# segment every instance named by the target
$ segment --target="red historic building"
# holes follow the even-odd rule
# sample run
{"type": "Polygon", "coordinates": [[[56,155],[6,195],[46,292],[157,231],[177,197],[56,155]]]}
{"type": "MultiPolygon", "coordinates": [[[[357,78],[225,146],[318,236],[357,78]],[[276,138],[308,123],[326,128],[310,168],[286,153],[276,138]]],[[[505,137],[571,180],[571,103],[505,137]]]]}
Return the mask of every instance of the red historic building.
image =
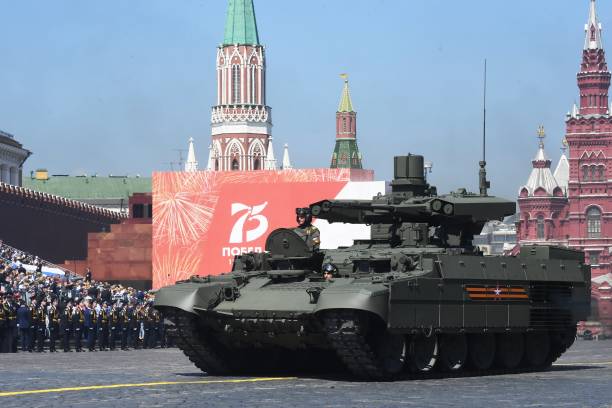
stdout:
{"type": "Polygon", "coordinates": [[[533,169],[528,181],[519,191],[520,220],[518,227],[519,243],[561,244],[585,251],[586,261],[592,265],[594,315],[608,328],[608,332],[612,335],[612,270],[611,266],[612,236],[612,116],[610,116],[608,94],[611,76],[606,63],[602,40],[602,29],[596,13],[595,0],[590,0],[589,18],[585,28],[585,39],[581,66],[577,78],[581,102],[567,115],[565,140],[569,149],[569,159],[563,155],[553,175],[550,170],[550,161],[545,157],[543,141],[533,164],[533,169]]]}
{"type": "Polygon", "coordinates": [[[272,152],[268,153],[268,147],[271,143],[271,108],[266,105],[266,76],[264,47],[260,44],[253,4],[253,0],[230,0],[229,2],[223,43],[218,47],[216,60],[217,86],[217,100],[212,109],[211,121],[212,133],[208,170],[224,171],[229,170],[257,170],[277,167],[272,152]]]}

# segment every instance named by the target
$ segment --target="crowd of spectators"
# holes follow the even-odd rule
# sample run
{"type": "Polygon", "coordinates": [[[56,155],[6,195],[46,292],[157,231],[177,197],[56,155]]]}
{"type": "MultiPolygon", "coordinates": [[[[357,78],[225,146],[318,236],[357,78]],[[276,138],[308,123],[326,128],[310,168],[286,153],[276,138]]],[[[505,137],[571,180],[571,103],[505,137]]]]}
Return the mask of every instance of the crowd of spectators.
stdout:
{"type": "Polygon", "coordinates": [[[153,293],[119,285],[92,280],[90,271],[83,277],[74,275],[33,255],[0,243],[0,353],[23,351],[53,352],[60,348],[67,352],[74,350],[81,352],[84,348],[90,351],[139,348],[167,347],[168,343],[163,318],[157,310],[152,307],[153,293]]]}

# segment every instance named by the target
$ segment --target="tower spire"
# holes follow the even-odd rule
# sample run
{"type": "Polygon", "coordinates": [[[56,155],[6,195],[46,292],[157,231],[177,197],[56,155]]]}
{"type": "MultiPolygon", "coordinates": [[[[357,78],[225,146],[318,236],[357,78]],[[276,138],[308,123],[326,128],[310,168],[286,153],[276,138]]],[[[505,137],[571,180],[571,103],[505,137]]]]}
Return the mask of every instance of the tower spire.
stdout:
{"type": "Polygon", "coordinates": [[[602,38],[602,26],[599,20],[597,15],[596,10],[595,0],[590,0],[589,20],[585,26],[585,41],[584,48],[585,50],[590,49],[603,49],[602,38]]]}
{"type": "Polygon", "coordinates": [[[601,116],[608,115],[608,94],[610,83],[610,73],[608,69],[605,57],[605,53],[602,43],[602,28],[596,13],[595,0],[590,0],[589,18],[587,24],[585,24],[585,40],[582,60],[580,72],[577,75],[580,92],[580,107],[579,114],[582,116],[592,115],[601,116]]]}
{"type": "Polygon", "coordinates": [[[189,139],[189,144],[188,151],[187,160],[185,163],[185,171],[190,172],[194,172],[198,170],[198,162],[196,161],[193,141],[195,140],[191,137],[189,139]]]}
{"type": "Polygon", "coordinates": [[[229,0],[223,45],[259,45],[258,33],[254,8],[253,0],[229,0]]]}
{"type": "Polygon", "coordinates": [[[331,162],[331,168],[347,168],[362,169],[362,157],[357,145],[356,134],[356,112],[354,111],[350,93],[347,74],[344,73],[339,76],[343,79],[344,83],[339,106],[336,115],[336,143],[331,162]]]}
{"type": "Polygon", "coordinates": [[[289,153],[288,144],[284,143],[284,149],[282,163],[282,168],[283,170],[292,169],[293,167],[290,160],[289,153]]]}
{"type": "Polygon", "coordinates": [[[339,76],[344,80],[344,85],[339,105],[338,112],[354,112],[349,88],[348,74],[343,73],[339,76]]]}

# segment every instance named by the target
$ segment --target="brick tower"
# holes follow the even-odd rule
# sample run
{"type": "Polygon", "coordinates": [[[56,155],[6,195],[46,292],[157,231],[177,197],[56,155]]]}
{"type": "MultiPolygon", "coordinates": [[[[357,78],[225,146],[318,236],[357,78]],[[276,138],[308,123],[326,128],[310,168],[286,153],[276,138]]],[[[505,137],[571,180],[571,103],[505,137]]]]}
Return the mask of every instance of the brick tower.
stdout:
{"type": "Polygon", "coordinates": [[[271,109],[266,104],[266,84],[264,48],[259,41],[253,0],[229,0],[224,39],[217,51],[216,65],[217,69],[217,103],[212,109],[211,121],[212,133],[212,143],[210,149],[209,169],[218,171],[239,170],[258,170],[269,167],[265,161],[271,137],[271,109]]]}
{"type": "Polygon", "coordinates": [[[592,266],[593,278],[610,273],[610,252],[612,248],[612,154],[612,118],[609,113],[608,93],[611,75],[607,67],[602,41],[601,25],[596,14],[595,0],[590,0],[589,22],[585,25],[585,38],[580,71],[577,75],[578,86],[580,91],[580,106],[569,114],[566,123],[566,139],[569,146],[569,175],[568,188],[569,210],[568,228],[566,232],[569,236],[569,245],[585,251],[589,262],[592,266]]]}
{"type": "Polygon", "coordinates": [[[566,137],[569,147],[569,170],[568,191],[569,211],[566,232],[570,246],[585,251],[587,262],[591,264],[592,272],[593,318],[600,321],[603,325],[605,334],[612,335],[612,270],[611,266],[612,232],[612,119],[610,115],[608,94],[611,76],[606,63],[602,40],[602,30],[596,11],[595,0],[591,0],[588,21],[585,27],[585,37],[580,72],[576,75],[580,92],[580,105],[572,110],[566,121],[566,137]]]}
{"type": "Polygon", "coordinates": [[[344,86],[338,110],[336,113],[336,141],[334,150],[331,161],[331,168],[345,168],[362,169],[362,157],[357,145],[356,132],[356,113],[353,109],[348,82],[348,77],[345,73],[340,76],[344,79],[344,86]]]}

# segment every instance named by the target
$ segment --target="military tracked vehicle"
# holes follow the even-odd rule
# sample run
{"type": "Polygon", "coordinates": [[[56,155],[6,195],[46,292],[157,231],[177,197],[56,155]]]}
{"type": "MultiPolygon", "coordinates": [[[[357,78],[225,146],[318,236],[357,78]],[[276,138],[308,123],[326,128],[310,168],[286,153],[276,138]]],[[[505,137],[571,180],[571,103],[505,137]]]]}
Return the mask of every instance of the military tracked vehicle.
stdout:
{"type": "Polygon", "coordinates": [[[395,176],[389,194],[375,196],[370,200],[326,200],[309,205],[313,217],[331,222],[370,224],[371,239],[355,241],[351,247],[314,251],[291,229],[277,229],[268,236],[265,253],[250,253],[236,257],[231,272],[216,276],[196,277],[159,290],[154,304],[173,322],[177,344],[197,367],[212,375],[229,375],[275,371],[336,370],[339,365],[359,379],[384,380],[435,372],[457,373],[468,371],[481,374],[543,369],[550,366],[574,341],[577,321],[586,319],[590,308],[590,269],[580,251],[550,246],[523,246],[516,257],[484,256],[471,243],[486,222],[515,213],[515,203],[486,195],[486,175],[481,177],[481,194],[469,194],[463,189],[441,196],[425,181],[422,155],[395,156],[395,176]]]}

